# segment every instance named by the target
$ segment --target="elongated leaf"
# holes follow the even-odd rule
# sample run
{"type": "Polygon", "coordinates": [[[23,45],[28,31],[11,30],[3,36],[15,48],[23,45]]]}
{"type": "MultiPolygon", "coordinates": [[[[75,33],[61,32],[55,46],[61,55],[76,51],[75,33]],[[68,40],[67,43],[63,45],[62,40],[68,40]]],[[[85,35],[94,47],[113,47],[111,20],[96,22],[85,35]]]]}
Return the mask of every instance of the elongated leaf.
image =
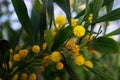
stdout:
{"type": "Polygon", "coordinates": [[[54,20],[54,11],[53,0],[48,0],[47,9],[48,14],[50,18],[50,27],[51,29],[53,18],[54,20]]]}
{"type": "Polygon", "coordinates": [[[92,7],[93,6],[92,14],[93,12],[93,22],[96,20],[100,9],[102,7],[104,0],[94,0],[92,7]]]}
{"type": "Polygon", "coordinates": [[[40,16],[41,11],[42,7],[41,2],[40,4],[39,0],[35,0],[34,3],[34,5],[32,9],[31,18],[32,23],[34,26],[33,30],[34,28],[34,34],[35,40],[37,40],[38,32],[39,32],[39,28],[40,16]]]}
{"type": "Polygon", "coordinates": [[[43,7],[42,5],[42,10],[40,14],[40,26],[39,24],[40,28],[40,43],[41,49],[44,42],[44,32],[47,27],[46,15],[46,11],[47,5],[44,3],[43,7]]]}
{"type": "Polygon", "coordinates": [[[26,32],[27,32],[30,37],[31,40],[33,37],[33,29],[31,21],[28,15],[26,6],[23,0],[12,0],[12,4],[13,4],[15,10],[19,20],[21,22],[22,26],[26,32]]]}
{"type": "Polygon", "coordinates": [[[118,35],[120,34],[120,28],[117,29],[105,35],[106,36],[118,35]]]}
{"type": "MultiPolygon", "coordinates": [[[[104,0],[102,7],[107,5],[111,4],[112,1],[113,3],[113,0],[104,0]]],[[[77,18],[78,18],[84,15],[85,11],[85,9],[81,11],[74,17],[77,18]]],[[[91,6],[93,5],[93,2],[92,2],[88,5],[92,8],[91,6]]]]}
{"type": "MultiPolygon", "coordinates": [[[[114,0],[113,0],[107,5],[106,6],[107,12],[110,12],[112,9],[114,0]]],[[[107,0],[103,0],[105,1],[107,0]]]]}
{"type": "Polygon", "coordinates": [[[95,21],[94,20],[93,25],[94,23],[98,23],[104,21],[112,21],[120,19],[120,8],[118,8],[114,10],[103,16],[99,18],[95,21]]]}
{"type": "Polygon", "coordinates": [[[47,44],[50,50],[51,48],[53,43],[53,39],[52,35],[51,30],[47,30],[45,31],[46,35],[45,39],[47,44]]]}
{"type": "Polygon", "coordinates": [[[71,15],[70,6],[70,2],[69,1],[71,0],[52,0],[55,2],[60,6],[58,7],[61,7],[65,13],[67,17],[69,24],[71,24],[71,15]]]}
{"type": "Polygon", "coordinates": [[[92,68],[87,68],[96,75],[97,75],[106,80],[115,80],[112,76],[106,73],[102,70],[99,68],[96,67],[92,68]]]}
{"type": "Polygon", "coordinates": [[[113,53],[118,52],[119,48],[118,50],[118,46],[117,42],[112,39],[104,37],[100,37],[98,38],[89,44],[89,47],[99,52],[104,53],[113,53]]]}
{"type": "Polygon", "coordinates": [[[68,27],[62,29],[56,34],[52,48],[52,52],[53,51],[57,49],[63,45],[68,38],[72,35],[72,31],[71,27],[68,26],[68,27]]]}
{"type": "Polygon", "coordinates": [[[8,65],[9,61],[9,47],[10,49],[9,42],[6,40],[0,40],[0,68],[2,65],[2,63],[7,64],[7,67],[9,71],[8,65]]]}

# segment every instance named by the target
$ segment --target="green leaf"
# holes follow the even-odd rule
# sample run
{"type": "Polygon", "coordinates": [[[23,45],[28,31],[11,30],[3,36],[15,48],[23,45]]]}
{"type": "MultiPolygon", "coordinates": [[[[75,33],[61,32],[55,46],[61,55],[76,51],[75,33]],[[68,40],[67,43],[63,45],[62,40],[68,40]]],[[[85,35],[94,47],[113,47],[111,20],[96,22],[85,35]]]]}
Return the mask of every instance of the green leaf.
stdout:
{"type": "MultiPolygon", "coordinates": [[[[110,2],[108,5],[106,5],[107,12],[110,12],[112,9],[114,0],[113,0],[111,1],[110,2]]],[[[105,1],[107,0],[103,0],[105,1]]],[[[109,0],[108,0],[108,1],[109,1],[109,0]]]]}
{"type": "Polygon", "coordinates": [[[118,35],[120,34],[120,28],[119,28],[115,30],[105,35],[105,36],[109,36],[118,35]]]}
{"type": "Polygon", "coordinates": [[[54,11],[53,0],[48,0],[47,7],[47,11],[50,18],[50,27],[51,29],[53,18],[54,20],[54,11]]]}
{"type": "Polygon", "coordinates": [[[53,50],[51,51],[53,51],[61,47],[65,42],[67,40],[71,37],[72,33],[72,28],[68,26],[69,27],[66,27],[62,29],[59,31],[58,32],[55,37],[53,45],[51,49],[53,50]]]}
{"type": "Polygon", "coordinates": [[[61,6],[61,10],[62,8],[65,13],[67,17],[67,19],[70,25],[71,23],[71,17],[70,4],[70,0],[52,0],[55,2],[59,5],[60,8],[61,6]]]}
{"type": "Polygon", "coordinates": [[[10,50],[9,42],[6,40],[0,40],[0,65],[1,67],[2,63],[7,64],[7,68],[9,71],[9,64],[8,66],[9,60],[9,48],[10,50]]]}
{"type": "Polygon", "coordinates": [[[39,28],[40,24],[39,26],[40,19],[40,15],[42,8],[42,6],[40,2],[38,1],[40,0],[35,0],[34,3],[32,10],[31,17],[32,24],[34,25],[34,29],[33,27],[34,32],[34,36],[35,38],[33,39],[37,40],[38,32],[39,32],[39,28]]]}
{"type": "Polygon", "coordinates": [[[46,9],[47,11],[46,7],[47,9],[47,5],[44,3],[42,7],[42,10],[40,14],[40,27],[39,25],[40,29],[39,27],[40,31],[40,46],[42,49],[42,46],[44,42],[44,32],[47,27],[46,14],[46,9]]]}
{"type": "Polygon", "coordinates": [[[94,68],[90,68],[86,67],[87,68],[96,75],[100,76],[102,79],[109,80],[115,80],[112,75],[110,75],[104,72],[102,69],[95,66],[94,68]]]}
{"type": "Polygon", "coordinates": [[[91,42],[88,46],[93,49],[99,52],[104,53],[113,53],[118,52],[119,48],[117,47],[119,47],[117,43],[117,42],[112,39],[105,37],[100,37],[91,42]]]}
{"type": "Polygon", "coordinates": [[[94,0],[92,7],[93,6],[92,10],[93,9],[92,11],[93,15],[93,22],[97,19],[100,8],[101,8],[104,1],[105,0],[94,0]]]}
{"type": "Polygon", "coordinates": [[[45,31],[46,35],[45,40],[47,44],[49,49],[51,49],[53,43],[53,39],[52,35],[51,30],[47,30],[45,31]]]}
{"type": "Polygon", "coordinates": [[[112,21],[120,19],[120,8],[118,8],[114,10],[103,16],[99,18],[92,23],[93,24],[105,21],[112,21]]]}
{"type": "Polygon", "coordinates": [[[30,37],[31,40],[33,37],[33,27],[30,19],[28,15],[26,6],[23,0],[12,0],[12,4],[13,4],[15,10],[19,20],[21,22],[22,26],[26,32],[27,32],[30,37]]]}
{"type": "MultiPolygon", "coordinates": [[[[104,0],[102,7],[107,5],[111,4],[112,1],[113,3],[113,0],[104,0]]],[[[85,11],[85,9],[81,11],[74,17],[77,18],[78,18],[84,15],[85,11]]],[[[93,5],[93,2],[92,2],[88,5],[92,8],[91,6],[93,5]]]]}

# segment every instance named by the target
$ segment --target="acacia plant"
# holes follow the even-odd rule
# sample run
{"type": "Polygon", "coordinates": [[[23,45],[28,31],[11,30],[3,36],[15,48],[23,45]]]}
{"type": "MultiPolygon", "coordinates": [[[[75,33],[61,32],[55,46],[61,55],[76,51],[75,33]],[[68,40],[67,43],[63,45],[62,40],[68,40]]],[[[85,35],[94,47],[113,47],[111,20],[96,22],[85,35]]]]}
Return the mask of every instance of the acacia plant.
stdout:
{"type": "Polygon", "coordinates": [[[8,31],[12,31],[10,39],[6,40],[1,36],[5,36],[1,34],[0,41],[0,80],[97,80],[120,80],[120,73],[119,54],[119,44],[113,39],[109,37],[115,35],[120,35],[120,28],[110,33],[106,34],[107,27],[109,26],[110,21],[119,20],[120,18],[120,8],[113,10],[112,9],[113,4],[114,0],[58,0],[34,0],[33,7],[32,6],[31,16],[29,16],[24,0],[10,0],[13,6],[20,23],[21,23],[21,28],[17,32],[11,29],[8,31]],[[54,3],[58,5],[62,9],[65,14],[65,16],[61,14],[55,17],[54,10],[54,3]],[[81,1],[85,3],[86,7],[82,10],[78,9],[78,6],[81,1]],[[99,13],[103,7],[106,12],[102,17],[99,13]],[[72,12],[76,13],[75,17],[72,17],[72,12]],[[95,29],[97,26],[98,30],[96,32],[95,29]]]}

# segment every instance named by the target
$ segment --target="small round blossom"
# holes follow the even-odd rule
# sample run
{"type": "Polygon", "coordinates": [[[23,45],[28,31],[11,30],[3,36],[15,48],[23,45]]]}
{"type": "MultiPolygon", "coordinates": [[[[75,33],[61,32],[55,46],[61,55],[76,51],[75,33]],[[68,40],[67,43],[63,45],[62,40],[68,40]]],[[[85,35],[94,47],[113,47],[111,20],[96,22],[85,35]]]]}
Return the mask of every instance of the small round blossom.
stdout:
{"type": "Polygon", "coordinates": [[[43,58],[42,65],[42,66],[47,67],[50,61],[51,61],[51,57],[50,56],[46,56],[43,58]]]}
{"type": "Polygon", "coordinates": [[[44,66],[40,66],[39,69],[40,73],[44,72],[44,66]]]}
{"type": "Polygon", "coordinates": [[[58,76],[56,76],[54,80],[60,80],[62,79],[58,76]]]}
{"type": "Polygon", "coordinates": [[[86,35],[85,38],[86,41],[90,41],[94,39],[94,36],[86,35]]]}
{"type": "Polygon", "coordinates": [[[45,50],[47,46],[47,43],[45,43],[42,45],[43,49],[44,50],[45,50]]]}
{"type": "Polygon", "coordinates": [[[12,61],[9,61],[9,68],[11,69],[13,65],[12,61]]]}
{"type": "Polygon", "coordinates": [[[61,25],[65,24],[66,20],[66,18],[64,16],[60,15],[58,16],[57,16],[55,20],[56,24],[61,25]]]}
{"type": "Polygon", "coordinates": [[[91,23],[93,19],[93,14],[90,14],[88,18],[88,21],[91,23]]]}
{"type": "Polygon", "coordinates": [[[12,80],[18,80],[18,74],[15,74],[12,78],[12,80]]]}
{"type": "Polygon", "coordinates": [[[79,66],[83,65],[85,60],[83,56],[77,56],[75,59],[75,64],[79,65],[79,66]]]}
{"type": "Polygon", "coordinates": [[[40,52],[40,48],[39,45],[35,45],[32,47],[32,51],[35,53],[39,53],[40,52]]]}
{"type": "Polygon", "coordinates": [[[58,62],[56,66],[57,69],[60,70],[64,68],[64,66],[62,62],[58,62]]]}
{"type": "Polygon", "coordinates": [[[29,80],[36,80],[37,79],[37,75],[34,73],[33,73],[29,76],[29,80]]]}
{"type": "Polygon", "coordinates": [[[54,51],[50,56],[52,61],[55,62],[59,62],[62,58],[61,54],[57,51],[54,51]]]}
{"type": "Polygon", "coordinates": [[[108,26],[110,26],[110,22],[108,20],[107,25],[108,26]]]}
{"type": "Polygon", "coordinates": [[[79,55],[79,46],[77,45],[73,45],[75,46],[71,47],[71,54],[76,57],[77,56],[79,55]]]}
{"type": "Polygon", "coordinates": [[[79,26],[74,27],[73,32],[74,35],[79,38],[85,35],[85,28],[81,25],[77,25],[79,26]]]}
{"type": "Polygon", "coordinates": [[[12,54],[13,53],[13,49],[10,49],[10,53],[12,54]]]}
{"type": "Polygon", "coordinates": [[[76,20],[72,18],[71,21],[71,26],[73,27],[77,25],[77,21],[76,20]]]}
{"type": "Polygon", "coordinates": [[[28,52],[28,50],[27,50],[23,49],[25,50],[21,50],[20,49],[19,54],[21,58],[25,58],[27,56],[28,52]]]}
{"type": "Polygon", "coordinates": [[[84,65],[90,68],[93,68],[93,63],[90,61],[86,61],[85,60],[84,65]]]}
{"type": "Polygon", "coordinates": [[[65,46],[66,48],[71,49],[73,46],[74,48],[75,42],[71,39],[70,39],[65,46]]]}
{"type": "Polygon", "coordinates": [[[21,58],[19,54],[15,54],[13,57],[13,60],[16,61],[20,61],[21,58]]]}
{"type": "Polygon", "coordinates": [[[28,76],[28,74],[26,73],[22,73],[21,76],[21,80],[27,80],[28,76]]]}

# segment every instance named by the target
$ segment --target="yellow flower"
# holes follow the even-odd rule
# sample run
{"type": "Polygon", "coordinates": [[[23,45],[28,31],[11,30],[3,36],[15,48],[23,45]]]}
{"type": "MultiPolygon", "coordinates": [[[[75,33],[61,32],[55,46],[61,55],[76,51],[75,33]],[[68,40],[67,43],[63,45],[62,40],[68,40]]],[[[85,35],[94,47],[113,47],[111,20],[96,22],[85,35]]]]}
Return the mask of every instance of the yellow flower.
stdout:
{"type": "Polygon", "coordinates": [[[18,74],[15,74],[12,78],[12,80],[18,80],[18,74]]]}
{"type": "Polygon", "coordinates": [[[36,80],[37,78],[37,77],[35,73],[33,73],[29,76],[29,80],[36,80]]]}
{"type": "Polygon", "coordinates": [[[52,33],[52,37],[55,37],[56,33],[57,33],[55,29],[53,29],[51,31],[52,33]]]}
{"type": "Polygon", "coordinates": [[[12,61],[9,61],[9,68],[11,69],[13,65],[12,61]]]}
{"type": "Polygon", "coordinates": [[[43,50],[45,50],[47,46],[47,43],[44,43],[42,47],[43,47],[43,50]]]}
{"type": "Polygon", "coordinates": [[[59,62],[62,58],[61,54],[57,51],[54,51],[50,56],[52,61],[55,62],[59,62]]]}
{"type": "Polygon", "coordinates": [[[77,45],[73,45],[75,46],[71,47],[71,54],[76,57],[77,56],[79,55],[79,46],[77,45]]]}
{"type": "Polygon", "coordinates": [[[21,79],[23,80],[27,80],[28,76],[28,74],[26,73],[22,73],[21,75],[21,79]]]}
{"type": "Polygon", "coordinates": [[[39,53],[40,52],[40,48],[39,45],[35,45],[32,47],[32,51],[35,53],[39,53]]]}
{"type": "Polygon", "coordinates": [[[25,50],[21,50],[20,49],[19,54],[21,58],[25,58],[27,56],[28,52],[28,50],[27,50],[23,49],[25,50]]]}
{"type": "Polygon", "coordinates": [[[110,26],[110,22],[108,20],[107,25],[108,26],[110,26]]]}
{"type": "Polygon", "coordinates": [[[49,62],[51,61],[51,60],[50,56],[46,56],[43,58],[42,65],[42,66],[47,67],[49,62]]]}
{"type": "Polygon", "coordinates": [[[71,49],[75,44],[75,42],[71,39],[70,39],[65,46],[66,48],[71,49]]]}
{"type": "Polygon", "coordinates": [[[77,25],[77,24],[76,20],[72,18],[71,21],[71,26],[73,27],[77,25]]]}
{"type": "Polygon", "coordinates": [[[64,68],[64,66],[62,62],[58,62],[56,66],[57,69],[60,70],[64,68]]]}
{"type": "Polygon", "coordinates": [[[93,14],[90,14],[88,18],[88,21],[91,23],[93,19],[93,14]]]}
{"type": "Polygon", "coordinates": [[[74,0],[70,0],[70,5],[72,6],[74,4],[74,0]]]}
{"type": "Polygon", "coordinates": [[[90,41],[94,39],[94,37],[89,35],[86,35],[85,38],[86,41],[90,41]]]}
{"type": "Polygon", "coordinates": [[[2,78],[0,78],[0,80],[2,80],[2,78]]]}
{"type": "Polygon", "coordinates": [[[66,20],[66,18],[64,16],[60,15],[58,16],[57,16],[55,20],[56,24],[61,25],[65,24],[66,20]]]}
{"type": "Polygon", "coordinates": [[[60,80],[62,79],[58,76],[56,76],[54,80],[60,80]]]}
{"type": "Polygon", "coordinates": [[[39,69],[40,73],[44,72],[44,66],[40,66],[39,69]]]}
{"type": "Polygon", "coordinates": [[[83,56],[77,56],[75,59],[75,64],[79,65],[79,66],[83,65],[85,60],[83,56]]]}
{"type": "Polygon", "coordinates": [[[15,54],[13,57],[13,60],[16,61],[20,61],[21,58],[19,54],[15,54]]]}
{"type": "Polygon", "coordinates": [[[12,54],[13,53],[13,49],[10,49],[10,53],[12,54]]]}
{"type": "Polygon", "coordinates": [[[84,65],[90,68],[93,68],[93,63],[90,61],[86,61],[85,60],[84,65]]]}
{"type": "Polygon", "coordinates": [[[85,35],[85,28],[81,25],[77,25],[79,26],[74,27],[73,32],[74,35],[79,38],[85,35]]]}

